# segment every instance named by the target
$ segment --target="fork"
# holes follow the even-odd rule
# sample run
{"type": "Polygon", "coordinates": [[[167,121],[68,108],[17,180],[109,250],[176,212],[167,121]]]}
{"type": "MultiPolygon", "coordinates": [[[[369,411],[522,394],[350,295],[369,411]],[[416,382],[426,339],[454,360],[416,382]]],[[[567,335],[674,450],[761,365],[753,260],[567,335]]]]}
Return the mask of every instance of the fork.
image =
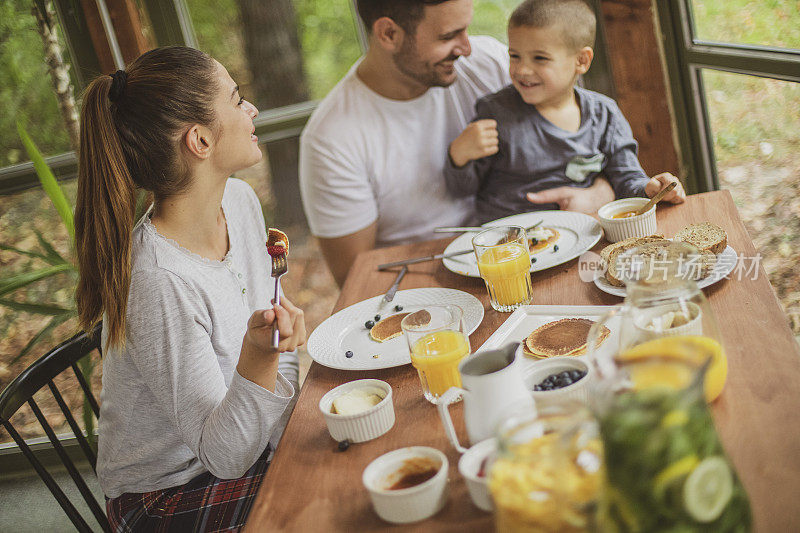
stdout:
{"type": "MultiPolygon", "coordinates": [[[[280,305],[280,277],[288,272],[288,266],[286,248],[283,248],[282,252],[274,250],[269,250],[272,262],[271,276],[275,279],[275,288],[274,305],[280,305]]],[[[277,349],[279,344],[280,337],[276,319],[276,321],[273,329],[273,338],[272,342],[273,348],[277,349]]],[[[269,247],[272,248],[279,248],[277,247],[269,247]]]]}

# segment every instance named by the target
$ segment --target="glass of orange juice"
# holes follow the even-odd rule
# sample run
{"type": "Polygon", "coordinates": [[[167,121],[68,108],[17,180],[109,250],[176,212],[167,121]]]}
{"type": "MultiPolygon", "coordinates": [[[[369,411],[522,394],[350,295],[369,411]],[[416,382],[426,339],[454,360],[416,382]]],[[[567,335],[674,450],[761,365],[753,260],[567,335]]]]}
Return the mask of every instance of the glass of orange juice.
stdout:
{"type": "Polygon", "coordinates": [[[462,359],[470,354],[469,339],[463,324],[463,312],[460,307],[453,305],[430,305],[405,317],[400,324],[409,346],[412,364],[418,372],[424,396],[427,400],[433,403],[451,387],[461,387],[461,381],[458,365],[462,359]]]}
{"type": "Polygon", "coordinates": [[[510,312],[522,305],[530,304],[532,297],[532,289],[530,273],[531,263],[527,237],[524,228],[516,226],[500,226],[488,229],[476,235],[472,241],[477,260],[479,272],[487,287],[491,306],[496,310],[502,312],[510,312]]]}

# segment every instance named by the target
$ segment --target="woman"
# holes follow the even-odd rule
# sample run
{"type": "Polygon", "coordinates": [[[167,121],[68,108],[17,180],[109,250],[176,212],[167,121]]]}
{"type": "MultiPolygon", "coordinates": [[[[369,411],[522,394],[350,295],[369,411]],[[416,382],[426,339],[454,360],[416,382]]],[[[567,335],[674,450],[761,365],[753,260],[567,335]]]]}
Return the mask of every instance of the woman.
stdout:
{"type": "Polygon", "coordinates": [[[295,391],[287,377],[296,381],[296,356],[286,353],[279,364],[279,352],[290,352],[305,342],[304,314],[286,299],[269,310],[273,284],[265,246],[266,232],[260,205],[250,186],[229,176],[261,159],[253,124],[257,109],[238,95],[238,87],[221,64],[192,48],[170,47],[148,51],[123,71],[95,79],[86,90],[82,108],[76,231],[80,276],[76,296],[81,324],[87,330],[102,318],[104,352],[97,473],[107,500],[108,515],[114,531],[227,530],[242,526],[267,466],[270,438],[295,391]],[[154,194],[154,205],[134,227],[135,198],[138,187],[154,194]],[[272,327],[280,330],[280,349],[271,348],[272,327]]]}

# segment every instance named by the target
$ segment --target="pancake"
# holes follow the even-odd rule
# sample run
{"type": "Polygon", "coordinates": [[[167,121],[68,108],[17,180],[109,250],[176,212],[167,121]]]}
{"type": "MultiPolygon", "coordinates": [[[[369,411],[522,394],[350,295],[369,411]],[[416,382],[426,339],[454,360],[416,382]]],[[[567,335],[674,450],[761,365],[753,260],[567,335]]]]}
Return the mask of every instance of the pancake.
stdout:
{"type": "Polygon", "coordinates": [[[401,326],[400,325],[403,318],[410,313],[399,313],[385,318],[376,323],[370,330],[369,334],[372,339],[378,342],[384,342],[394,338],[402,334],[401,326]]]}
{"type": "Polygon", "coordinates": [[[558,231],[554,228],[538,228],[529,232],[529,250],[531,254],[540,252],[554,244],[559,239],[560,235],[558,231]],[[544,239],[536,239],[536,232],[548,231],[552,233],[550,236],[544,239]]]}
{"type": "Polygon", "coordinates": [[[397,337],[402,334],[401,322],[407,315],[412,314],[413,324],[417,326],[425,326],[430,322],[431,316],[429,312],[423,309],[413,313],[399,313],[385,318],[376,323],[369,331],[370,337],[377,342],[384,342],[397,337]]]}
{"type": "MultiPolygon", "coordinates": [[[[526,338],[523,352],[529,356],[540,358],[569,355],[574,356],[585,354],[587,347],[587,338],[590,328],[594,325],[594,321],[582,318],[566,318],[545,324],[536,329],[526,338]]],[[[597,344],[601,344],[611,332],[604,326],[597,344]]]]}
{"type": "Polygon", "coordinates": [[[266,245],[269,254],[274,257],[283,254],[288,254],[289,243],[288,236],[283,232],[275,228],[268,228],[268,237],[266,245]]]}

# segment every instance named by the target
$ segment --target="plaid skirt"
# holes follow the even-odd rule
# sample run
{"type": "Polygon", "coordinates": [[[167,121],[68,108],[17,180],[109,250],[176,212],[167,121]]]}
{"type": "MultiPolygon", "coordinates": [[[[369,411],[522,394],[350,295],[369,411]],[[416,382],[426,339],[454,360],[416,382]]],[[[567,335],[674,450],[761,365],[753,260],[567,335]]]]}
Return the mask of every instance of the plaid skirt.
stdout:
{"type": "Polygon", "coordinates": [[[184,485],[145,493],[126,493],[116,498],[106,500],[107,513],[112,532],[118,533],[155,532],[221,532],[238,531],[244,524],[268,466],[269,447],[242,478],[223,480],[207,472],[196,477],[184,485]]]}

